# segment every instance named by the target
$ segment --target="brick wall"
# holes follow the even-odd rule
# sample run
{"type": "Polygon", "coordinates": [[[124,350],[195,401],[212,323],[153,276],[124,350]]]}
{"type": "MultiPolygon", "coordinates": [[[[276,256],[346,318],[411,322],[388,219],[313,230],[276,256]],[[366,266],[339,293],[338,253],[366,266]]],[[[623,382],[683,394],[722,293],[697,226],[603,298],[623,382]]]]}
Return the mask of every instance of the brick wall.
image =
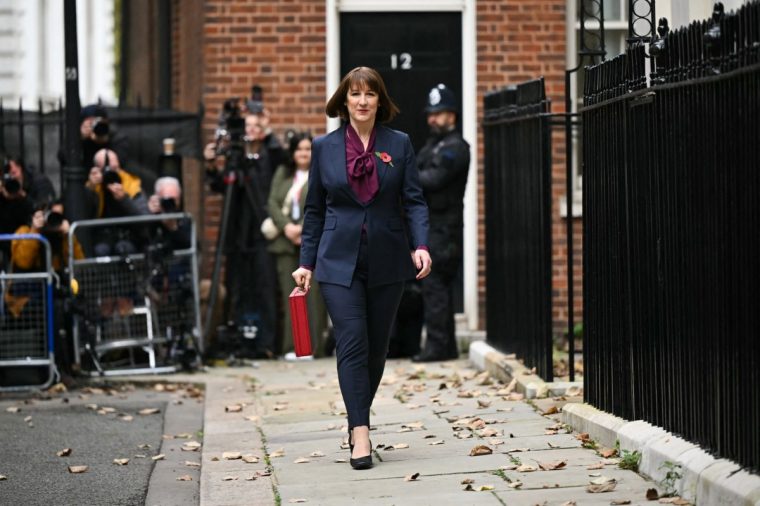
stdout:
{"type": "MultiPolygon", "coordinates": [[[[205,138],[210,139],[218,120],[220,108],[226,98],[238,96],[249,97],[252,84],[263,86],[265,106],[271,110],[271,125],[280,138],[287,129],[311,130],[314,135],[323,134],[325,129],[326,73],[325,0],[274,0],[265,2],[238,0],[206,0],[203,10],[203,78],[202,99],[206,109],[204,124],[205,138]]],[[[204,217],[206,221],[203,234],[205,258],[202,276],[208,276],[219,226],[222,198],[206,193],[204,217]]]]}
{"type": "MultiPolygon", "coordinates": [[[[477,65],[478,141],[477,145],[479,206],[482,210],[484,204],[483,173],[482,101],[485,93],[508,84],[514,84],[541,76],[545,77],[547,93],[552,102],[552,112],[564,111],[564,74],[566,62],[565,24],[566,0],[477,0],[477,65]]],[[[557,131],[552,134],[554,164],[552,168],[553,313],[555,332],[562,332],[566,325],[567,313],[567,267],[565,221],[560,216],[560,200],[565,194],[565,164],[564,131],[557,131]]],[[[485,232],[483,216],[481,215],[478,228],[479,248],[479,300],[481,326],[485,325],[485,232]]],[[[581,301],[580,296],[581,281],[580,222],[574,225],[575,235],[575,293],[576,321],[580,318],[581,301]]]]}
{"type": "MultiPolygon", "coordinates": [[[[272,126],[280,136],[288,128],[310,129],[316,135],[324,132],[326,33],[324,0],[278,0],[253,2],[242,0],[206,0],[198,17],[202,20],[202,86],[200,96],[207,110],[204,123],[206,139],[210,138],[216,123],[221,105],[227,97],[249,95],[252,84],[260,84],[264,89],[264,101],[272,112],[272,126]]],[[[563,110],[565,57],[565,0],[477,0],[477,80],[478,126],[482,121],[482,101],[484,93],[505,85],[544,75],[555,112],[563,110]]],[[[559,217],[559,200],[564,194],[564,143],[562,131],[553,135],[555,158],[553,170],[553,275],[555,329],[561,332],[566,316],[566,268],[564,220],[559,217]]],[[[201,274],[207,277],[217,234],[221,203],[220,197],[206,192],[203,203],[205,261],[201,274]]],[[[479,251],[478,291],[481,327],[485,328],[485,234],[482,216],[478,224],[479,251]]],[[[479,126],[477,149],[479,207],[483,209],[483,157],[482,130],[479,126]]],[[[580,227],[576,224],[576,263],[580,265],[580,227]]],[[[576,271],[576,291],[581,291],[580,269],[576,271]]],[[[579,312],[581,303],[578,296],[575,301],[579,312]]]]}

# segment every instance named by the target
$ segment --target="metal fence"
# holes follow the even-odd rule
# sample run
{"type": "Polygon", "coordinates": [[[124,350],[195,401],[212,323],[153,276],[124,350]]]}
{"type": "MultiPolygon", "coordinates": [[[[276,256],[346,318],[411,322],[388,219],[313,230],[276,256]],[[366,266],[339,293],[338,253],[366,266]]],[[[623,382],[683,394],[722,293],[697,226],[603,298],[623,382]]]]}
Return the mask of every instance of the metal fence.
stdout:
{"type": "Polygon", "coordinates": [[[196,236],[195,226],[190,215],[185,213],[159,215],[79,221],[72,224],[69,235],[69,262],[71,277],[75,282],[78,313],[74,323],[73,336],[76,363],[93,373],[102,375],[174,371],[183,362],[182,353],[191,353],[195,362],[203,351],[200,329],[196,236]],[[73,242],[87,233],[94,244],[106,231],[115,242],[128,241],[132,246],[121,254],[75,259],[73,242]],[[163,220],[188,220],[191,226],[190,246],[185,249],[173,249],[170,241],[156,241],[153,235],[163,220]]]}
{"type": "Polygon", "coordinates": [[[39,272],[13,272],[12,267],[9,272],[0,271],[0,390],[17,390],[33,388],[45,388],[52,384],[57,374],[54,358],[53,339],[53,295],[54,277],[51,267],[51,249],[47,240],[38,234],[0,234],[0,242],[29,241],[36,241],[40,243],[45,261],[39,272]]]}
{"type": "Polygon", "coordinates": [[[489,343],[503,351],[516,354],[529,367],[536,367],[538,374],[547,381],[553,378],[552,351],[551,178],[551,142],[549,118],[549,103],[546,98],[543,78],[488,94],[485,98],[484,134],[485,158],[486,258],[489,274],[486,279],[487,333],[489,343]]]}
{"type": "Polygon", "coordinates": [[[760,166],[760,3],[754,2],[727,16],[719,5],[711,21],[697,22],[668,35],[665,24],[649,50],[656,59],[647,82],[645,46],[632,46],[626,54],[586,70],[584,124],[584,389],[587,402],[627,419],[644,419],[700,444],[704,448],[759,471],[760,467],[760,396],[756,395],[760,379],[760,261],[760,166]]]}

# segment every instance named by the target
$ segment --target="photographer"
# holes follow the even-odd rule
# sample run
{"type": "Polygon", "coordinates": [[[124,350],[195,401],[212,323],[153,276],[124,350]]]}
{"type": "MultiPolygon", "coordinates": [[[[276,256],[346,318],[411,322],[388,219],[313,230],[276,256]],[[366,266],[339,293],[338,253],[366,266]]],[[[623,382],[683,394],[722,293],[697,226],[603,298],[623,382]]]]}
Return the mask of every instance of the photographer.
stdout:
{"type": "MultiPolygon", "coordinates": [[[[37,206],[28,225],[23,225],[16,230],[15,234],[40,234],[49,241],[51,252],[51,267],[59,277],[61,287],[69,286],[64,270],[68,260],[69,252],[68,234],[69,222],[64,218],[63,205],[60,201],[55,201],[48,207],[41,205],[37,206]]],[[[70,374],[73,354],[73,349],[65,339],[70,333],[70,312],[64,310],[65,300],[60,290],[55,290],[53,302],[55,350],[56,362],[60,371],[70,374]],[[68,331],[62,333],[62,328],[68,331]]],[[[14,317],[23,321],[22,314],[26,312],[39,318],[44,317],[42,296],[37,282],[27,283],[15,281],[9,288],[6,298],[6,304],[14,317]]],[[[40,240],[26,239],[12,240],[12,268],[14,273],[39,272],[46,270],[45,249],[40,240]]],[[[75,238],[73,255],[75,259],[81,259],[85,256],[79,243],[75,238]]]]}
{"type": "Polygon", "coordinates": [[[267,249],[268,244],[260,230],[261,223],[267,215],[266,206],[273,173],[268,151],[262,140],[263,136],[259,116],[251,114],[242,119],[239,99],[232,99],[225,103],[221,127],[216,142],[207,146],[205,152],[207,173],[211,190],[225,194],[225,205],[229,210],[227,222],[220,225],[227,230],[226,240],[221,249],[226,257],[226,293],[225,308],[226,320],[234,326],[244,338],[241,347],[235,354],[244,357],[273,357],[276,325],[276,273],[273,260],[267,249]]]}
{"type": "MultiPolygon", "coordinates": [[[[12,234],[21,226],[29,223],[34,207],[32,201],[24,188],[24,175],[23,166],[13,157],[4,162],[0,176],[0,234],[12,234]]],[[[0,244],[0,270],[6,270],[11,249],[10,244],[3,240],[0,244]]]]}
{"type": "Polygon", "coordinates": [[[105,107],[98,104],[91,104],[81,108],[80,119],[80,135],[83,166],[89,166],[98,150],[107,149],[116,153],[125,165],[128,148],[127,138],[116,131],[110,123],[105,107]]]}
{"type": "MultiPolygon", "coordinates": [[[[181,203],[181,188],[180,183],[175,177],[162,177],[157,180],[154,187],[154,193],[148,200],[148,209],[151,214],[173,213],[181,212],[182,208],[181,203]]],[[[172,250],[186,249],[191,246],[191,240],[192,226],[189,220],[181,219],[183,220],[162,220],[160,228],[156,231],[158,235],[167,239],[172,250]]]]}
{"type": "MultiPolygon", "coordinates": [[[[90,171],[86,187],[89,191],[90,218],[111,218],[133,216],[148,214],[147,201],[142,191],[140,179],[121,168],[119,158],[112,150],[102,149],[95,154],[93,161],[94,165],[90,171]]],[[[127,230],[98,229],[98,236],[95,240],[95,256],[108,256],[112,254],[125,255],[135,253],[136,249],[134,242],[127,230]]]]}

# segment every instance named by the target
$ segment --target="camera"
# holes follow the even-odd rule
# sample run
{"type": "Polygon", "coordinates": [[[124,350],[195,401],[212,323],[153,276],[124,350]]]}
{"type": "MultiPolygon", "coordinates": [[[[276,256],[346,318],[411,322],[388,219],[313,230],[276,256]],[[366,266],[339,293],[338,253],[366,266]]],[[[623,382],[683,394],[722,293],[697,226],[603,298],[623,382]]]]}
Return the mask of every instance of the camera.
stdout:
{"type": "Polygon", "coordinates": [[[121,183],[122,181],[118,171],[107,166],[106,166],[103,172],[103,184],[107,186],[108,185],[116,183],[121,183]]]}
{"type": "Polygon", "coordinates": [[[173,213],[178,211],[178,207],[174,198],[160,198],[160,204],[161,210],[165,213],[173,213]]]}
{"type": "Polygon", "coordinates": [[[54,211],[50,211],[46,213],[45,220],[46,224],[46,228],[51,229],[58,229],[62,225],[64,218],[63,214],[54,211]]]}
{"type": "Polygon", "coordinates": [[[110,132],[110,128],[108,119],[104,117],[95,117],[92,122],[92,130],[96,137],[103,137],[107,136],[110,132]]]}
{"type": "Polygon", "coordinates": [[[9,174],[4,174],[2,178],[2,185],[6,191],[10,195],[14,195],[21,190],[21,185],[19,181],[14,178],[9,174]]]}

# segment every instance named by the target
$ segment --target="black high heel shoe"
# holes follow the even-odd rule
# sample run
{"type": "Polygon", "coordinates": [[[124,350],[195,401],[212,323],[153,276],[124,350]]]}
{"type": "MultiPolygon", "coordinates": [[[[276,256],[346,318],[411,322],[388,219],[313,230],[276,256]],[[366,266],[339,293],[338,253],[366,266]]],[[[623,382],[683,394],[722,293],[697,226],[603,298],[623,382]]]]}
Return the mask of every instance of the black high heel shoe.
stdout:
{"type": "MultiPolygon", "coordinates": [[[[369,469],[373,467],[372,454],[372,444],[370,439],[370,451],[369,455],[357,458],[350,457],[350,464],[353,469],[358,470],[362,470],[369,469]]],[[[351,452],[351,456],[353,453],[353,448],[354,446],[352,442],[351,432],[349,430],[349,445],[351,452]]]]}

